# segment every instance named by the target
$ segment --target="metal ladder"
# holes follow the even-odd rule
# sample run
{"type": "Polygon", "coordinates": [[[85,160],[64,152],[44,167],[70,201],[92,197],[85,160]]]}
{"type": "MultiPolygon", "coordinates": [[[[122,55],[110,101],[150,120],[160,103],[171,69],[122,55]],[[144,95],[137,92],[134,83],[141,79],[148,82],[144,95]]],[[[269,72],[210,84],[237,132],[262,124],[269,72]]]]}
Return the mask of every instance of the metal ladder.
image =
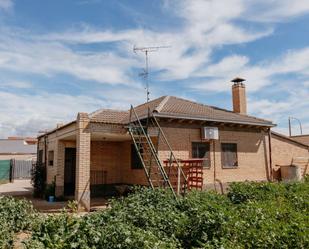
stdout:
{"type": "Polygon", "coordinates": [[[178,162],[177,163],[178,168],[177,171],[177,185],[171,183],[170,178],[173,177],[175,178],[175,172],[171,174],[170,170],[166,171],[160,160],[158,156],[158,148],[156,148],[152,139],[149,134],[149,128],[156,128],[159,132],[153,138],[157,139],[157,143],[159,143],[159,138],[162,133],[163,139],[167,144],[170,151],[170,159],[176,161],[177,161],[175,156],[158,122],[152,114],[151,118],[148,110],[148,117],[145,124],[145,120],[141,121],[132,105],[131,107],[130,114],[130,122],[128,128],[129,133],[131,137],[138,155],[145,172],[147,179],[151,188],[153,189],[156,187],[169,188],[172,192],[176,198],[176,194],[184,194],[186,190],[187,180],[178,162]]]}

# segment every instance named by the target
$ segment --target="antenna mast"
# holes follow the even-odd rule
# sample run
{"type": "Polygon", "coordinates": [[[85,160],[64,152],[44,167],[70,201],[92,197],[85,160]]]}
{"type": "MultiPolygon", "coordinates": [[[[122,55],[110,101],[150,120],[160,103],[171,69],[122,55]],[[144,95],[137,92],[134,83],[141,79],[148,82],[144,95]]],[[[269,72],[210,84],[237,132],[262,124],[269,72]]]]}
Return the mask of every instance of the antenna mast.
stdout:
{"type": "Polygon", "coordinates": [[[148,103],[150,99],[149,97],[150,93],[149,88],[149,53],[158,51],[160,49],[164,48],[168,48],[171,46],[165,46],[147,47],[135,47],[134,45],[133,50],[135,54],[138,51],[145,53],[145,67],[141,73],[138,75],[144,78],[146,85],[146,99],[148,103]]]}

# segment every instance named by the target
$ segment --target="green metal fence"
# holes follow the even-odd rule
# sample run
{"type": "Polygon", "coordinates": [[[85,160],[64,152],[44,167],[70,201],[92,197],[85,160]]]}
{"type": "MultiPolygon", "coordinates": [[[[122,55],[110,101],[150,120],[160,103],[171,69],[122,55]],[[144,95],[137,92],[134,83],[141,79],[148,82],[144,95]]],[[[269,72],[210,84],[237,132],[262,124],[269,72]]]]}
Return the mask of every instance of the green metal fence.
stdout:
{"type": "Polygon", "coordinates": [[[11,163],[11,160],[0,160],[0,180],[10,180],[11,163]]]}

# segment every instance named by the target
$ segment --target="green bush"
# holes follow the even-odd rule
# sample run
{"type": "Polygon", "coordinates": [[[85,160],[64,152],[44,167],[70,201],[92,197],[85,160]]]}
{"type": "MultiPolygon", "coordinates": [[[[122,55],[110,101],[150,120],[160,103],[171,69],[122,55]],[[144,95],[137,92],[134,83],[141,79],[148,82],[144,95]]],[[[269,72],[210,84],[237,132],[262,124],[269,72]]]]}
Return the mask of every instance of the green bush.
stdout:
{"type": "Polygon", "coordinates": [[[25,200],[19,200],[12,197],[4,197],[0,197],[0,248],[11,248],[14,238],[14,234],[21,231],[32,230],[37,222],[37,215],[32,206],[31,203],[25,200]]]}
{"type": "Polygon", "coordinates": [[[111,209],[84,216],[81,218],[69,213],[65,212],[58,216],[50,216],[33,231],[32,237],[26,244],[28,248],[40,248],[41,245],[44,248],[179,248],[180,245],[175,236],[181,225],[183,215],[177,207],[177,202],[170,193],[162,190],[152,191],[146,188],[136,190],[136,194],[133,194],[126,198],[111,201],[111,209]]]}
{"type": "Polygon", "coordinates": [[[39,163],[37,163],[33,168],[31,172],[31,178],[32,184],[34,188],[34,196],[37,197],[44,197],[45,190],[46,186],[46,168],[45,164],[39,163]]]}
{"type": "Polygon", "coordinates": [[[135,189],[136,193],[128,196],[128,197],[113,201],[111,204],[112,208],[109,212],[111,219],[115,219],[116,218],[122,221],[133,225],[140,228],[149,230],[160,237],[173,237],[179,233],[181,233],[185,220],[186,216],[180,209],[177,201],[173,196],[171,192],[160,189],[154,191],[148,188],[142,188],[140,189],[135,189]]]}
{"type": "Polygon", "coordinates": [[[31,219],[31,209],[28,204],[9,198],[4,202],[7,208],[13,206],[13,201],[19,204],[12,214],[2,210],[5,215],[0,217],[1,224],[6,224],[0,235],[0,240],[5,237],[0,243],[0,248],[10,248],[14,233],[23,230],[31,230],[31,237],[25,243],[26,248],[54,248],[58,249],[77,248],[216,248],[309,248],[309,221],[308,210],[309,191],[307,182],[300,183],[236,183],[231,185],[228,195],[221,195],[214,192],[189,192],[184,198],[180,197],[176,200],[171,192],[160,189],[153,191],[146,188],[137,188],[128,197],[111,200],[111,208],[79,217],[73,212],[64,211],[62,214],[45,216],[41,215],[39,220],[31,219]],[[17,224],[15,230],[5,229],[11,227],[17,224]],[[13,216],[13,221],[8,220],[9,216],[13,216]]]}
{"type": "Polygon", "coordinates": [[[44,196],[47,201],[50,195],[51,196],[55,196],[55,181],[54,181],[50,184],[46,184],[46,186],[44,192],[44,196]]]}
{"type": "Polygon", "coordinates": [[[285,184],[279,184],[281,183],[276,184],[265,182],[234,182],[236,183],[232,183],[229,187],[229,190],[227,195],[230,200],[235,204],[237,204],[252,200],[259,201],[263,201],[268,200],[275,199],[278,197],[282,196],[283,192],[284,192],[285,184]]]}
{"type": "Polygon", "coordinates": [[[233,210],[233,206],[226,196],[218,194],[214,192],[190,192],[185,198],[181,200],[180,204],[180,208],[185,214],[187,218],[186,227],[185,231],[180,239],[184,248],[190,248],[199,245],[208,241],[214,242],[218,240],[225,232],[224,232],[226,225],[229,220],[233,210]]]}
{"type": "Polygon", "coordinates": [[[233,244],[237,245],[241,248],[308,248],[309,237],[308,236],[308,219],[305,213],[298,212],[290,205],[286,201],[278,200],[279,201],[250,202],[245,205],[239,205],[227,226],[228,230],[227,232],[229,240],[233,244]]]}

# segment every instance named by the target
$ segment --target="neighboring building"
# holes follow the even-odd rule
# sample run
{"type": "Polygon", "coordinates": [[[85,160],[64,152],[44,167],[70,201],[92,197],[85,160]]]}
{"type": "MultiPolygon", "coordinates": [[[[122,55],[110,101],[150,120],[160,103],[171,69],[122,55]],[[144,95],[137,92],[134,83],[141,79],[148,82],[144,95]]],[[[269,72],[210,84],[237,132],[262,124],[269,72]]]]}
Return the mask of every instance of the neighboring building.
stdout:
{"type": "Polygon", "coordinates": [[[25,160],[35,160],[37,155],[37,140],[36,138],[32,138],[26,137],[27,138],[19,137],[9,137],[6,139],[0,139],[0,160],[8,160],[12,159],[25,160]]]}
{"type": "MultiPolygon", "coordinates": [[[[165,160],[171,159],[170,146],[174,156],[184,164],[193,165],[198,157],[203,160],[202,177],[204,189],[215,183],[226,183],[234,181],[264,181],[271,180],[277,164],[290,164],[294,157],[308,157],[308,146],[285,137],[271,132],[271,128],[275,126],[272,122],[247,115],[246,110],[246,103],[245,86],[240,79],[235,79],[232,87],[233,103],[233,111],[226,110],[171,96],[164,96],[126,111],[102,109],[90,114],[84,113],[79,113],[76,120],[50,131],[38,138],[38,161],[47,166],[47,183],[56,182],[56,196],[67,196],[74,195],[79,204],[89,210],[90,202],[90,197],[100,190],[99,186],[106,186],[124,184],[149,184],[139,156],[143,158],[144,164],[155,159],[147,157],[147,152],[152,149],[143,133],[140,124],[148,134],[157,152],[154,157],[158,159],[163,166],[165,160]],[[134,111],[139,118],[137,120],[134,111]],[[139,154],[135,148],[139,148],[139,154]],[[159,123],[157,127],[155,120],[159,123]]],[[[159,174],[155,170],[153,174],[159,174]]]]}
{"type": "Polygon", "coordinates": [[[291,136],[290,138],[297,141],[307,145],[309,146],[309,134],[305,134],[307,135],[303,135],[291,136]]]}

